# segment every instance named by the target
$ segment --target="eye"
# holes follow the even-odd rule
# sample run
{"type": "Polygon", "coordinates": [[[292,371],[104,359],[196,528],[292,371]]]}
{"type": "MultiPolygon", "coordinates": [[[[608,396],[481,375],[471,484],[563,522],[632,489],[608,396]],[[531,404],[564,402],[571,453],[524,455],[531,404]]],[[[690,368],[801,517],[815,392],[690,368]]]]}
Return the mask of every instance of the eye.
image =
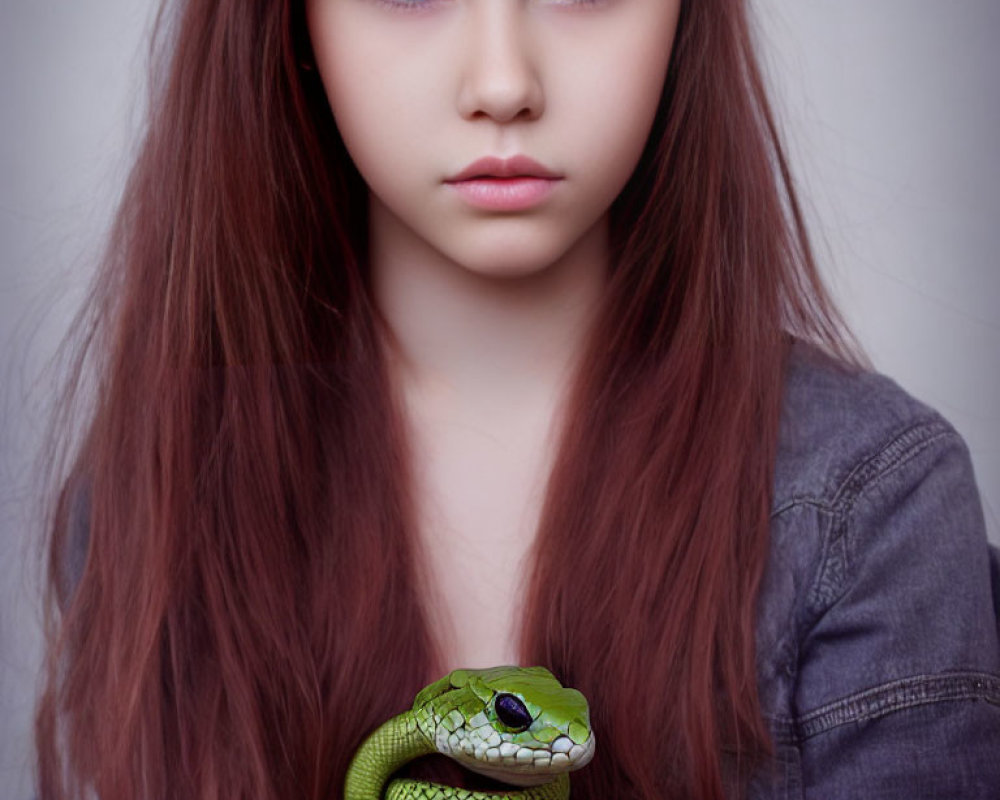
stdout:
{"type": "Polygon", "coordinates": [[[499,694],[494,701],[494,705],[497,716],[503,724],[512,729],[519,731],[526,729],[530,726],[533,720],[523,702],[515,696],[510,694],[499,694]]]}
{"type": "Polygon", "coordinates": [[[551,4],[559,6],[570,6],[574,5],[583,6],[596,6],[603,5],[611,1],[609,0],[550,0],[551,4]]]}
{"type": "Polygon", "coordinates": [[[428,9],[436,4],[437,0],[374,0],[381,5],[396,10],[423,11],[428,9]]]}

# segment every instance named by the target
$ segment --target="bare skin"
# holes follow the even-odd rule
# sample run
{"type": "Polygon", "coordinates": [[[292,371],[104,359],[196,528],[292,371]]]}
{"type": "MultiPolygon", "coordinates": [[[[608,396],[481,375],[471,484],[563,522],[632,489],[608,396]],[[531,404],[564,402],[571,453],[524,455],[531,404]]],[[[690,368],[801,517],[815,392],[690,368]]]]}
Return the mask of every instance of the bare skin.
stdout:
{"type": "MultiPolygon", "coordinates": [[[[430,569],[430,585],[436,588],[437,627],[449,670],[463,665],[474,668],[518,663],[514,626],[526,553],[534,538],[551,461],[559,409],[570,373],[603,287],[606,258],[595,242],[582,241],[554,268],[526,278],[496,281],[453,271],[433,276],[411,270],[388,280],[383,270],[378,294],[404,352],[395,367],[409,414],[420,525],[430,569]]],[[[603,227],[596,227],[589,238],[603,240],[603,227]]]]}
{"type": "MultiPolygon", "coordinates": [[[[608,271],[607,212],[639,161],[659,101],[677,20],[680,0],[307,0],[307,17],[319,71],[347,148],[370,189],[372,275],[377,302],[391,330],[390,363],[409,420],[420,531],[432,593],[427,600],[443,661],[438,671],[516,663],[517,615],[527,554],[535,536],[568,381],[596,311],[608,271]],[[524,154],[545,168],[547,194],[529,207],[502,210],[477,207],[456,189],[458,173],[482,156],[506,159],[524,154]]],[[[493,185],[515,176],[481,175],[493,185]]]]}

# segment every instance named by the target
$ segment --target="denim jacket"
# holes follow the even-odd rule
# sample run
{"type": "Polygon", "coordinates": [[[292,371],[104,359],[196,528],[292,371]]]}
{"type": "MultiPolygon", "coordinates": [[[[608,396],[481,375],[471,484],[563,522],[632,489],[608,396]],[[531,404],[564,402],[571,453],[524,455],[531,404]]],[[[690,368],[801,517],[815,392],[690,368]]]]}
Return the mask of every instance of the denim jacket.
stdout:
{"type": "Polygon", "coordinates": [[[966,444],[946,421],[880,374],[849,372],[801,342],[790,354],[774,483],[771,550],[758,603],[758,679],[761,704],[774,738],[775,758],[750,787],[752,800],[870,798],[999,800],[1000,789],[1000,558],[986,540],[982,512],[966,444]]]}

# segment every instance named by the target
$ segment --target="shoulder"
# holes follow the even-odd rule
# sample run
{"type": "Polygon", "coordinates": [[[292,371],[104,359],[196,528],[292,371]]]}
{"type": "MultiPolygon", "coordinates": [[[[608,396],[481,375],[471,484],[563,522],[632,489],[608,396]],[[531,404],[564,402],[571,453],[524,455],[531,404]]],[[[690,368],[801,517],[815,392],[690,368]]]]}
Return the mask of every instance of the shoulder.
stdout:
{"type": "Polygon", "coordinates": [[[987,583],[989,553],[979,496],[967,444],[947,420],[883,375],[847,366],[807,344],[795,343],[788,358],[773,484],[772,517],[772,562],[795,574],[797,589],[794,608],[799,626],[807,625],[867,576],[881,581],[880,569],[897,574],[908,562],[914,562],[910,582],[925,579],[933,558],[957,570],[972,564],[987,583]],[[895,564],[886,560],[889,553],[897,553],[895,564]]]}
{"type": "Polygon", "coordinates": [[[789,356],[774,481],[770,556],[759,597],[757,642],[760,697],[782,753],[793,753],[802,781],[826,788],[816,796],[843,797],[875,787],[914,786],[915,772],[903,768],[913,747],[947,755],[955,735],[981,743],[968,749],[966,767],[982,775],[962,785],[946,758],[928,758],[923,767],[943,788],[929,797],[984,797],[981,781],[1000,777],[984,770],[1000,743],[1000,652],[996,590],[979,498],[966,444],[947,420],[882,375],[849,368],[804,344],[795,344],[789,356]]]}
{"type": "Polygon", "coordinates": [[[773,511],[780,514],[787,507],[803,502],[833,506],[850,502],[851,494],[927,447],[953,447],[965,451],[965,444],[951,425],[939,413],[912,397],[887,376],[847,366],[805,342],[795,342],[787,360],[781,422],[775,468],[773,511]]]}
{"type": "MultiPolygon", "coordinates": [[[[796,343],[789,356],[774,479],[769,580],[788,583],[781,603],[761,609],[794,629],[798,651],[807,643],[807,633],[831,622],[831,609],[843,615],[853,601],[864,601],[865,613],[876,615],[902,599],[915,606],[947,598],[944,608],[962,610],[975,625],[989,626],[993,644],[991,668],[1000,666],[996,648],[996,620],[992,600],[989,546],[968,448],[953,426],[936,411],[915,399],[884,375],[850,368],[808,345],[796,343]]],[[[827,699],[837,681],[817,688],[817,700],[827,699]]],[[[918,649],[913,654],[926,668],[929,658],[918,649]]],[[[957,619],[950,627],[959,632],[966,623],[957,619]]],[[[897,665],[904,653],[895,650],[897,665]]]]}

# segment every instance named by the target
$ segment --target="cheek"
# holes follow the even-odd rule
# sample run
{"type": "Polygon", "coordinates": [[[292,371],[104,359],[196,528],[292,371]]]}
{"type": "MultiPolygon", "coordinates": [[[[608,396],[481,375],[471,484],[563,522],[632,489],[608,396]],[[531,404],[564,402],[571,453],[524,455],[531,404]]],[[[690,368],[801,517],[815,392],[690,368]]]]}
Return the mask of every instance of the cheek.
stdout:
{"type": "Polygon", "coordinates": [[[398,66],[402,42],[397,42],[392,29],[378,28],[370,31],[370,9],[354,10],[346,3],[333,2],[318,7],[310,22],[313,45],[320,76],[338,128],[353,159],[363,174],[368,169],[378,169],[387,154],[406,152],[404,132],[407,126],[401,124],[403,114],[412,114],[419,88],[425,79],[418,59],[412,59],[414,67],[401,71],[398,66]]]}
{"type": "Polygon", "coordinates": [[[357,82],[328,91],[332,111],[341,135],[354,163],[366,178],[389,168],[385,158],[394,154],[406,151],[403,127],[386,111],[390,106],[386,83],[374,84],[366,91],[366,84],[357,82]]]}
{"type": "Polygon", "coordinates": [[[457,164],[454,153],[462,153],[462,146],[447,149],[442,146],[454,140],[452,134],[454,110],[448,105],[447,80],[450,68],[449,52],[432,48],[425,37],[414,44],[413,32],[401,42],[393,29],[376,34],[361,35],[355,24],[353,37],[340,36],[326,52],[326,59],[319,65],[329,103],[349,156],[373,195],[397,213],[426,214],[429,205],[427,193],[457,164]]]}
{"type": "Polygon", "coordinates": [[[566,85],[564,97],[571,98],[572,107],[566,109],[571,120],[575,149],[587,159],[588,180],[601,181],[614,196],[626,184],[645,146],[662,94],[664,80],[669,60],[669,40],[648,37],[637,41],[635,37],[593,49],[600,57],[585,58],[580,54],[572,54],[580,68],[573,73],[572,82],[566,85]]]}

